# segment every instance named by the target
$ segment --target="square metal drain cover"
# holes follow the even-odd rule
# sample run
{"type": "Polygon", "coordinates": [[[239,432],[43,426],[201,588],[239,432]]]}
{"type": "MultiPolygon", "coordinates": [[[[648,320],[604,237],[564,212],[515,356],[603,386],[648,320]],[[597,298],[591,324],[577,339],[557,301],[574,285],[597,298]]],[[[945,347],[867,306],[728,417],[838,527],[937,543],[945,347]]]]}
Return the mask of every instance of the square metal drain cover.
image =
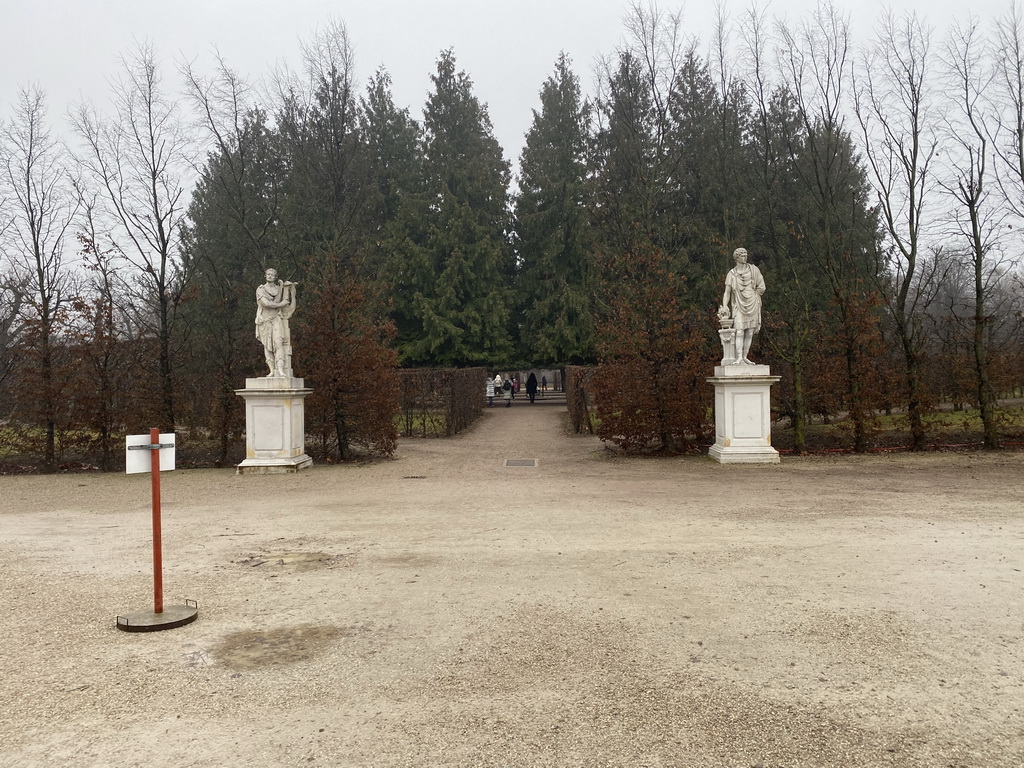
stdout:
{"type": "Polygon", "coordinates": [[[504,462],[506,467],[533,467],[537,466],[537,459],[508,459],[504,462]]]}

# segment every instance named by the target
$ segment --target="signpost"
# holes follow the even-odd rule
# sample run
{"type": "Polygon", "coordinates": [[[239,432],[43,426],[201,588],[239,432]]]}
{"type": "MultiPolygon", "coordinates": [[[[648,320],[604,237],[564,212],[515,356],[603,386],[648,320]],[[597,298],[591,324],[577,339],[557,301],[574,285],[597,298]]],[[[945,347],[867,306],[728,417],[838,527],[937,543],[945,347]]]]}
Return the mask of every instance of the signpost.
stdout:
{"type": "Polygon", "coordinates": [[[154,578],[154,606],[152,611],[143,610],[117,615],[117,628],[124,631],[133,632],[157,631],[182,626],[195,620],[199,614],[196,601],[188,600],[182,605],[165,607],[163,603],[161,519],[160,492],[160,472],[175,470],[174,433],[162,434],[154,427],[148,435],[136,435],[126,436],[126,474],[150,472],[152,493],[153,562],[154,578]]]}

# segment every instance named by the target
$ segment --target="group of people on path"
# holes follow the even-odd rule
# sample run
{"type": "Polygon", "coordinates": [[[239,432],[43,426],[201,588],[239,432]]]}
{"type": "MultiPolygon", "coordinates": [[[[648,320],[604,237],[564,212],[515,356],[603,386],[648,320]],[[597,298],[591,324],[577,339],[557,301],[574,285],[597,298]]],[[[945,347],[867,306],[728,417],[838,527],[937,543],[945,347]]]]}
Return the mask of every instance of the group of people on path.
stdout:
{"type": "MultiPolygon", "coordinates": [[[[488,378],[486,384],[486,395],[489,407],[494,406],[494,397],[499,396],[504,398],[506,407],[510,407],[520,387],[518,375],[509,374],[503,379],[500,373],[496,373],[493,379],[488,378]]],[[[538,390],[538,381],[536,375],[531,371],[526,382],[526,390],[530,403],[534,403],[538,390]]]]}

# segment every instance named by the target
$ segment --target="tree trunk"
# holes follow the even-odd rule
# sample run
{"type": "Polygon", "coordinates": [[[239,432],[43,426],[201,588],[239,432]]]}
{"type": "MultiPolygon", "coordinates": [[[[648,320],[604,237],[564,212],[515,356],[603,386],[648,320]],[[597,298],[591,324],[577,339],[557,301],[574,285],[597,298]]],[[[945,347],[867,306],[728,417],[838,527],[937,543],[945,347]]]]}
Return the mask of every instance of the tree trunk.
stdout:
{"type": "MultiPolygon", "coordinates": [[[[116,363],[108,353],[102,360],[102,369],[99,374],[100,384],[100,416],[103,463],[103,471],[114,471],[115,440],[113,427],[118,421],[119,410],[116,395],[116,385],[114,381],[114,377],[122,374],[116,371],[116,363]]],[[[112,320],[107,328],[113,328],[112,320]]],[[[123,405],[120,412],[123,417],[123,405]]]]}
{"type": "Polygon", "coordinates": [[[223,387],[219,401],[220,410],[219,449],[217,463],[218,467],[227,464],[227,456],[229,448],[229,441],[231,418],[231,410],[234,403],[234,394],[227,382],[223,387]]]}
{"type": "MultiPolygon", "coordinates": [[[[980,191],[975,195],[968,195],[966,201],[971,220],[971,239],[973,247],[972,257],[974,272],[975,302],[973,340],[979,410],[983,426],[983,448],[991,450],[999,448],[999,438],[995,415],[995,399],[989,376],[989,362],[988,349],[985,338],[985,329],[987,324],[985,299],[986,295],[984,269],[986,250],[982,233],[982,217],[980,209],[980,191]]],[[[968,191],[980,190],[981,186],[979,182],[976,186],[969,187],[968,191]]]]}
{"type": "Polygon", "coordinates": [[[920,397],[920,374],[918,358],[913,343],[905,318],[899,317],[900,335],[903,348],[906,370],[907,398],[908,414],[911,437],[911,450],[916,451],[924,450],[926,446],[926,433],[922,413],[920,397]]]}
{"type": "Polygon", "coordinates": [[[171,335],[169,317],[169,310],[166,297],[161,295],[159,299],[160,320],[159,333],[159,367],[161,398],[161,420],[163,429],[168,432],[173,432],[175,428],[174,397],[171,367],[171,335]]]}
{"type": "Polygon", "coordinates": [[[44,316],[43,325],[42,355],[40,361],[45,430],[45,438],[43,472],[52,473],[56,471],[55,429],[55,395],[53,385],[53,362],[50,344],[51,326],[44,316]]]}
{"type": "Polygon", "coordinates": [[[101,412],[104,426],[100,427],[100,447],[101,451],[100,460],[100,470],[103,472],[109,472],[113,469],[112,452],[112,443],[110,429],[106,426],[107,422],[106,409],[104,406],[101,412]]]}
{"type": "Polygon", "coordinates": [[[975,272],[976,288],[973,344],[978,392],[978,402],[983,428],[983,447],[990,450],[999,448],[999,438],[995,415],[995,400],[988,374],[989,361],[985,341],[985,321],[984,290],[981,259],[975,258],[975,272]]]}
{"type": "Polygon", "coordinates": [[[793,453],[798,456],[805,452],[806,444],[806,431],[807,423],[806,400],[804,391],[802,359],[798,354],[791,363],[791,369],[793,378],[794,398],[793,428],[794,432],[794,440],[793,453]]]}
{"type": "Polygon", "coordinates": [[[52,418],[47,420],[46,425],[46,438],[44,454],[44,465],[43,470],[47,473],[52,473],[56,471],[55,447],[55,425],[52,418]]]}
{"type": "Polygon", "coordinates": [[[847,373],[849,385],[850,407],[849,415],[854,427],[854,441],[853,450],[857,453],[863,453],[867,451],[868,443],[866,422],[861,393],[861,387],[858,375],[856,362],[857,354],[854,341],[848,340],[846,346],[847,373]]]}
{"type": "Polygon", "coordinates": [[[335,401],[335,430],[338,447],[338,456],[340,460],[346,460],[348,457],[348,432],[343,404],[339,400],[335,401]]]}

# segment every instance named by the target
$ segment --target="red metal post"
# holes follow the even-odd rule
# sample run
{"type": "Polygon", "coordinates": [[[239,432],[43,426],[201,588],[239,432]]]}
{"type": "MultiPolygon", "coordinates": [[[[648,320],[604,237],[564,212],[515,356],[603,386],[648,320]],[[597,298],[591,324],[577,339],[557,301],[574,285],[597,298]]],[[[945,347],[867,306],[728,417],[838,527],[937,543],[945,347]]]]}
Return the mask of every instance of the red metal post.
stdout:
{"type": "MultiPolygon", "coordinates": [[[[159,447],[151,447],[152,520],[153,532],[154,601],[154,613],[159,614],[163,611],[162,576],[161,508],[160,501],[160,468],[159,447]]],[[[150,446],[158,446],[160,442],[160,436],[159,429],[153,427],[150,431],[150,446]]]]}

